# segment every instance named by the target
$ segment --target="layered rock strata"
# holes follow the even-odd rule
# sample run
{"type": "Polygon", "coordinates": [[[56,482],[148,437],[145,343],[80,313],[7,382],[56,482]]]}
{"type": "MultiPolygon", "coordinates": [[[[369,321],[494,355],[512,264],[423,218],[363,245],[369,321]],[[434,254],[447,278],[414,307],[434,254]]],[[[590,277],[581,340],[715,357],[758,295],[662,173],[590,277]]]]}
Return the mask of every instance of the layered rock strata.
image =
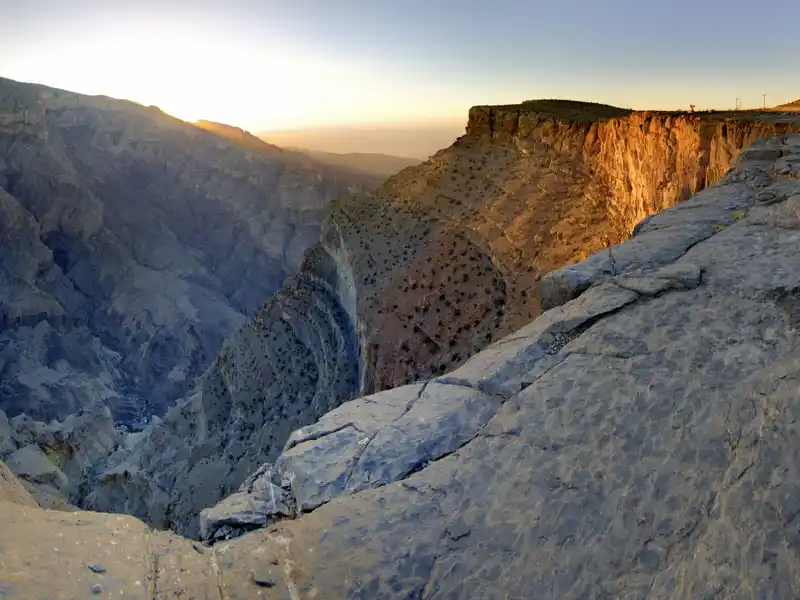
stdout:
{"type": "MultiPolygon", "coordinates": [[[[0,504],[0,588],[7,598],[85,597],[96,584],[113,597],[304,598],[602,598],[793,597],[800,584],[797,520],[800,477],[797,384],[800,374],[800,261],[800,134],[756,142],[718,184],[642,222],[631,240],[613,248],[617,267],[608,271],[605,252],[547,276],[558,282],[559,296],[549,296],[552,307],[531,323],[491,345],[448,374],[348,402],[310,426],[295,431],[277,461],[263,466],[239,493],[241,503],[274,494],[279,511],[257,504],[267,526],[206,548],[166,533],[154,533],[129,516],[53,512],[7,502],[0,504]],[[77,541],[62,556],[62,539],[77,541]]],[[[225,538],[262,525],[249,522],[239,527],[231,498],[205,514],[205,523],[225,538]]]]}
{"type": "MultiPolygon", "coordinates": [[[[637,113],[606,106],[564,101],[537,101],[513,107],[475,107],[470,113],[467,134],[420,166],[403,170],[373,193],[344,197],[334,202],[318,243],[308,252],[302,269],[246,326],[228,340],[220,356],[192,396],[173,410],[132,448],[117,453],[100,476],[87,505],[95,509],[130,512],[154,524],[197,536],[197,513],[236,491],[260,464],[277,460],[292,430],[310,423],[351,397],[442,375],[456,368],[481,349],[530,322],[544,308],[569,299],[594,282],[593,276],[575,274],[580,281],[563,293],[544,274],[599,251],[586,265],[602,261],[605,274],[620,272],[626,265],[612,245],[630,237],[637,223],[719,180],[740,151],[758,138],[800,128],[797,114],[756,112],[687,114],[637,113]]],[[[696,224],[692,229],[658,235],[681,237],[683,246],[666,246],[673,257],[709,232],[696,224]]]]}
{"type": "Polygon", "coordinates": [[[0,78],[0,407],[11,417],[24,413],[38,421],[62,420],[99,401],[109,407],[118,422],[137,428],[153,415],[161,415],[192,387],[219,352],[223,340],[245,322],[247,317],[299,269],[305,249],[317,240],[328,203],[337,196],[373,187],[375,181],[357,173],[333,168],[264,144],[254,148],[243,139],[231,140],[166,115],[156,108],[104,97],[94,97],[0,78]]]}

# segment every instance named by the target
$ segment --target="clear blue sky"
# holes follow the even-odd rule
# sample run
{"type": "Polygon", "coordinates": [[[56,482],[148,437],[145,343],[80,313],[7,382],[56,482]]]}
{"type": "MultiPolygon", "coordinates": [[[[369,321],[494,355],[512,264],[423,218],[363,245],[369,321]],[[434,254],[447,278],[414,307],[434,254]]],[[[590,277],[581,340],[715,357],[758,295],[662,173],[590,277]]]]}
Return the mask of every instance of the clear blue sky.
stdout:
{"type": "Polygon", "coordinates": [[[748,107],[760,106],[765,91],[769,105],[800,98],[800,47],[797,36],[800,0],[772,0],[769,4],[736,0],[248,0],[189,1],[115,0],[0,0],[0,75],[88,93],[101,93],[161,106],[165,110],[186,119],[210,118],[256,129],[339,123],[464,118],[470,105],[516,102],[537,97],[560,97],[596,101],[634,108],[732,107],[738,95],[748,107]]]}

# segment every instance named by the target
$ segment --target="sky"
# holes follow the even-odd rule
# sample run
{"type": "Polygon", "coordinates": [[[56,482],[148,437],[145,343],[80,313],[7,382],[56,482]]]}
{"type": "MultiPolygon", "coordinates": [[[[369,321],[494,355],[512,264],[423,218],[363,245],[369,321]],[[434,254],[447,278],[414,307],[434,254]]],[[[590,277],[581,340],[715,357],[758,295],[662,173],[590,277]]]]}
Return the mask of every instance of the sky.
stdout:
{"type": "Polygon", "coordinates": [[[739,97],[744,107],[759,107],[766,92],[768,106],[800,98],[800,68],[796,32],[800,7],[798,0],[772,0],[767,7],[744,0],[196,0],[0,0],[0,76],[91,94],[101,94],[156,105],[182,120],[213,119],[255,131],[363,123],[398,123],[464,120],[471,105],[513,103],[532,98],[565,98],[602,102],[635,109],[732,108],[739,97]]]}

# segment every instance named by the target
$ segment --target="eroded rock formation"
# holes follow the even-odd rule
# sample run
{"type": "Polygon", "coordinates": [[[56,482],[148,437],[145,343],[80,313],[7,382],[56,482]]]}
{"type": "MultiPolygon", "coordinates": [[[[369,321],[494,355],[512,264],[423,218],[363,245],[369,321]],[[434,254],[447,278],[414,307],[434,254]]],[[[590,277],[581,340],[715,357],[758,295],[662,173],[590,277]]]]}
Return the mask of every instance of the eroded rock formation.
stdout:
{"type": "MultiPolygon", "coordinates": [[[[617,108],[581,103],[540,101],[513,107],[477,107],[471,110],[466,135],[422,165],[404,170],[371,194],[351,195],[334,202],[318,243],[308,252],[302,269],[253,319],[230,339],[196,391],[136,442],[113,456],[86,504],[99,510],[132,512],[149,522],[194,536],[198,534],[197,513],[237,490],[261,463],[276,461],[291,431],[309,424],[351,397],[445,374],[494,341],[530,322],[540,311],[540,301],[550,307],[595,282],[588,274],[567,293],[550,284],[545,298],[539,289],[544,274],[629,238],[639,220],[675,204],[720,179],[741,150],[760,137],[800,128],[797,116],[778,113],[633,113],[617,108]]],[[[670,233],[683,241],[680,251],[668,246],[673,258],[709,232],[704,228],[697,237],[691,230],[670,233]]],[[[616,250],[605,250],[591,260],[615,261],[616,250]]],[[[621,257],[617,267],[604,265],[607,273],[621,272],[626,265],[621,257]]]]}
{"type": "Polygon", "coordinates": [[[267,146],[249,147],[170,117],[158,109],[104,97],[92,97],[0,78],[0,407],[12,417],[24,412],[38,421],[62,420],[98,401],[109,406],[117,421],[136,426],[153,414],[160,415],[191,388],[217,355],[224,339],[246,321],[246,317],[299,268],[305,249],[316,240],[330,199],[372,186],[375,181],[267,146]]]}
{"type": "Polygon", "coordinates": [[[283,453],[248,480],[240,493],[205,514],[224,536],[260,529],[204,548],[166,533],[153,533],[129,516],[53,512],[0,502],[0,590],[11,599],[44,596],[85,597],[95,584],[114,597],[172,597],[250,598],[264,591],[273,599],[373,598],[793,597],[799,586],[797,517],[800,474],[797,387],[800,369],[798,240],[800,236],[800,134],[756,142],[717,184],[641,223],[631,240],[613,248],[616,268],[608,270],[608,251],[548,275],[560,292],[546,297],[553,306],[527,326],[494,343],[448,374],[348,402],[291,436],[283,453]],[[244,504],[262,513],[265,526],[242,518],[244,504]],[[61,555],[62,539],[78,542],[61,555]]]}
{"type": "Polygon", "coordinates": [[[61,422],[54,420],[47,424],[33,419],[24,414],[18,415],[9,421],[4,412],[0,409],[0,456],[33,495],[40,506],[50,508],[66,508],[83,497],[87,491],[86,487],[98,466],[126,440],[116,427],[109,408],[101,403],[95,403],[61,422]]]}

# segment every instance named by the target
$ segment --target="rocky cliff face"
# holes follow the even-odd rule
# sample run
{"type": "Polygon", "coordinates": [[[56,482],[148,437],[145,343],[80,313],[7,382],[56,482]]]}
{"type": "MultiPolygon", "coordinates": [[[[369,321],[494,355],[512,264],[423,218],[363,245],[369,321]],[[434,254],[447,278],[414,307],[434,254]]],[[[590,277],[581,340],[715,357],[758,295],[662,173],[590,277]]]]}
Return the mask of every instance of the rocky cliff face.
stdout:
{"type": "Polygon", "coordinates": [[[116,420],[132,426],[153,414],[161,414],[190,388],[218,354],[223,341],[300,266],[305,249],[317,239],[321,222],[333,197],[368,188],[375,183],[361,175],[329,167],[265,145],[256,149],[170,117],[156,108],[0,79],[0,407],[11,417],[24,412],[38,420],[64,419],[97,402],[109,406],[116,420]]]}
{"type": "Polygon", "coordinates": [[[213,546],[200,546],[167,533],[149,531],[133,517],[47,511],[9,502],[0,464],[0,590],[7,598],[84,597],[94,588],[116,598],[249,598],[261,595],[288,600],[355,598],[787,598],[800,588],[799,486],[800,272],[800,134],[755,142],[717,184],[639,224],[630,240],[613,248],[614,270],[607,250],[543,277],[543,299],[554,306],[525,327],[490,345],[451,373],[347,402],[315,423],[293,432],[278,459],[261,467],[235,494],[202,515],[203,529],[213,546]]]}
{"type": "Polygon", "coordinates": [[[85,487],[97,467],[124,441],[124,437],[116,428],[109,408],[97,402],[60,422],[54,420],[49,423],[36,421],[24,413],[9,420],[4,412],[0,409],[0,457],[21,480],[40,506],[45,508],[74,509],[72,503],[83,497],[87,491],[85,487]]]}
{"type": "MultiPolygon", "coordinates": [[[[703,115],[636,113],[599,105],[541,101],[514,107],[477,107],[471,110],[467,134],[420,166],[404,170],[373,193],[348,196],[334,202],[319,241],[307,255],[302,270],[245,327],[231,337],[194,395],[179,405],[140,440],[140,445],[116,454],[87,502],[98,510],[122,510],[191,535],[198,534],[196,512],[235,490],[256,467],[279,456],[291,430],[309,423],[350,397],[444,374],[496,340],[526,324],[540,313],[540,279],[545,273],[629,238],[638,220],[677,203],[718,180],[743,148],[759,138],[800,128],[797,117],[768,113],[716,113],[703,115]]],[[[560,297],[552,285],[549,297],[560,297]]]]}
{"type": "Polygon", "coordinates": [[[361,337],[363,391],[380,390],[452,369],[491,341],[527,323],[540,312],[538,282],[545,273],[629,238],[635,223],[718,181],[742,148],[763,137],[800,129],[796,115],[761,113],[720,113],[694,114],[635,113],[591,104],[541,101],[513,107],[476,107],[471,110],[466,135],[419,167],[401,172],[370,197],[347,198],[335,203],[325,235],[336,229],[354,258],[351,264],[361,337]]]}

